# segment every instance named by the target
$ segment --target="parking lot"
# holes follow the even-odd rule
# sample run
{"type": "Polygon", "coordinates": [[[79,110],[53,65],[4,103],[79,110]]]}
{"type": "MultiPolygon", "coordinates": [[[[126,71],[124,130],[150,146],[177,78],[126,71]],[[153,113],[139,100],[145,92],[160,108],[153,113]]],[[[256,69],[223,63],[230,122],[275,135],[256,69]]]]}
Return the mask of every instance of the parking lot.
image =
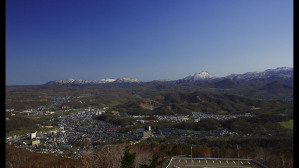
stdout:
{"type": "Polygon", "coordinates": [[[215,158],[172,158],[167,168],[226,168],[253,168],[263,168],[267,167],[251,159],[235,159],[215,158]]]}

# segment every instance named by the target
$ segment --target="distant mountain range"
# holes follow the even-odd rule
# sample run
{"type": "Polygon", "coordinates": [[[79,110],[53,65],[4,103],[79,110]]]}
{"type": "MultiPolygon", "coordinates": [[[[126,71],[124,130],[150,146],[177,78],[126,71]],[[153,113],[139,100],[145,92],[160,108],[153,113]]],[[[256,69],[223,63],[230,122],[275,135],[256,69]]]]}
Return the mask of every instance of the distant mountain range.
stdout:
{"type": "Polygon", "coordinates": [[[293,68],[283,67],[279,67],[275,69],[268,69],[264,71],[253,72],[249,72],[242,74],[237,74],[239,75],[233,74],[232,74],[226,77],[235,80],[250,80],[255,79],[272,78],[279,78],[286,79],[293,78],[293,68]]]}
{"type": "MultiPolygon", "coordinates": [[[[242,74],[232,74],[225,77],[217,77],[205,71],[199,73],[195,73],[184,78],[178,80],[174,80],[174,81],[183,82],[202,81],[206,81],[217,80],[222,82],[218,84],[228,85],[226,84],[229,84],[238,85],[237,81],[247,81],[261,79],[282,80],[293,80],[293,68],[285,67],[279,67],[275,69],[268,69],[264,71],[249,72],[242,74]]],[[[55,84],[64,85],[62,84],[82,85],[90,84],[94,85],[98,84],[117,83],[134,83],[143,82],[135,78],[122,78],[114,79],[112,78],[96,80],[83,80],[68,78],[70,79],[51,81],[45,84],[48,85],[55,84]]]]}
{"type": "Polygon", "coordinates": [[[97,84],[114,83],[124,83],[141,82],[137,79],[133,78],[117,78],[119,79],[108,78],[97,80],[84,80],[69,78],[70,79],[61,80],[51,81],[45,84],[48,84],[46,85],[55,84],[61,84],[59,85],[66,84],[80,85],[91,84],[97,84]]]}

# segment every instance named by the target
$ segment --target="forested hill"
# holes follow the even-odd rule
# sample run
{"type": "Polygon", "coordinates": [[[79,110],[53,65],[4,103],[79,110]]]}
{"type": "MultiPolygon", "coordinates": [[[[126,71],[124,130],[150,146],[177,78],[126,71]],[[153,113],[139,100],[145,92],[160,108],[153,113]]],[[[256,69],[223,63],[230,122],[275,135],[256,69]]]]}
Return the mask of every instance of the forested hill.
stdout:
{"type": "Polygon", "coordinates": [[[253,106],[261,106],[258,104],[270,104],[256,100],[281,100],[291,102],[293,99],[293,81],[277,80],[271,81],[263,79],[259,79],[248,81],[237,81],[227,78],[210,81],[195,81],[191,82],[183,81],[179,82],[169,81],[160,81],[129,83],[119,83],[95,85],[49,85],[27,86],[18,86],[20,87],[10,86],[6,87],[6,107],[22,110],[51,104],[53,97],[70,97],[72,101],[64,102],[56,107],[60,108],[64,105],[73,108],[79,108],[91,106],[114,106],[129,102],[157,100],[160,105],[156,110],[160,109],[162,113],[174,113],[178,112],[183,113],[195,110],[199,110],[215,112],[219,111],[236,112],[242,112],[247,111],[253,106]]]}
{"type": "Polygon", "coordinates": [[[226,93],[195,92],[190,93],[167,93],[163,95],[158,96],[154,99],[146,101],[138,100],[140,101],[128,101],[115,107],[114,109],[119,111],[137,115],[142,114],[162,114],[166,115],[175,114],[189,114],[192,112],[200,111],[209,112],[217,114],[232,114],[257,113],[255,114],[264,113],[268,113],[278,114],[285,111],[288,111],[288,114],[292,114],[293,110],[292,108],[293,106],[292,102],[287,102],[279,100],[273,100],[265,101],[253,99],[226,93]]]}

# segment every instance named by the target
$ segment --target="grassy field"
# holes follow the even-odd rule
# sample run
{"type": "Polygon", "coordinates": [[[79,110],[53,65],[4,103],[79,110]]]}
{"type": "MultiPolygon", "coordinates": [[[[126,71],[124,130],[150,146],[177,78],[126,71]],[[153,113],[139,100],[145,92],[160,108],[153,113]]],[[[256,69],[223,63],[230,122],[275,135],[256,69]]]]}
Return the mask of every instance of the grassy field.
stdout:
{"type": "Polygon", "coordinates": [[[288,129],[293,130],[293,120],[288,120],[290,121],[279,122],[280,125],[288,129]]]}
{"type": "Polygon", "coordinates": [[[186,132],[191,133],[197,133],[208,132],[206,131],[198,131],[190,130],[186,130],[186,132]]]}

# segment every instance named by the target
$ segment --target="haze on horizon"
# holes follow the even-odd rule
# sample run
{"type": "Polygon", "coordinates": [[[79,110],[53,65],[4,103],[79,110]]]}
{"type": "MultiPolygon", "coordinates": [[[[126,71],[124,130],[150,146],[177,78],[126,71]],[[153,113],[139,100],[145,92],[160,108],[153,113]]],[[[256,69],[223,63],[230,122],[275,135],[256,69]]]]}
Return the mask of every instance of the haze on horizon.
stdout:
{"type": "Polygon", "coordinates": [[[261,71],[278,67],[293,67],[293,0],[252,0],[248,1],[232,0],[192,0],[186,1],[180,0],[148,1],[130,0],[126,1],[118,0],[113,1],[103,0],[80,1],[76,0],[53,0],[49,1],[31,0],[26,1],[16,0],[6,1],[6,85],[26,85],[43,84],[49,81],[71,78],[87,80],[95,80],[105,78],[120,78],[125,77],[136,78],[142,81],[165,79],[174,80],[183,78],[191,74],[206,71],[218,77],[255,71],[261,71]]]}

